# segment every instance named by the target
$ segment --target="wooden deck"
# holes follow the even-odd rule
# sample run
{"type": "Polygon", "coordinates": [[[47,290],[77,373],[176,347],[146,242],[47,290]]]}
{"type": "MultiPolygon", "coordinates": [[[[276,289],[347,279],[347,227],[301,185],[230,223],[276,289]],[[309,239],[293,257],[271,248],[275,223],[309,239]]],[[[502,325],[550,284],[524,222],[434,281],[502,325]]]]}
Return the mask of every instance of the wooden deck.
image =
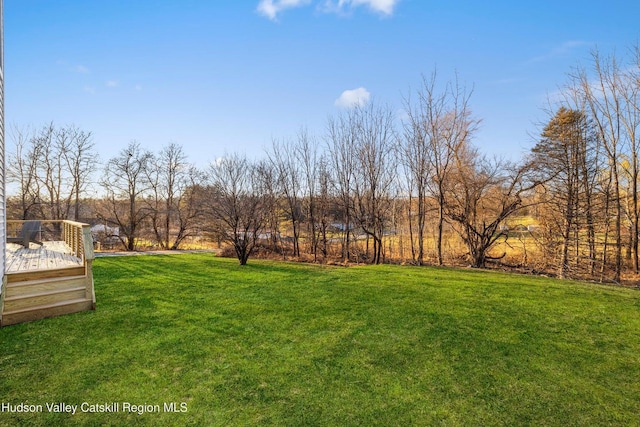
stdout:
{"type": "Polygon", "coordinates": [[[6,273],[10,274],[44,270],[83,266],[83,260],[73,254],[73,250],[63,241],[46,241],[43,246],[33,243],[27,249],[18,244],[8,243],[6,253],[6,273]]]}
{"type": "MultiPolygon", "coordinates": [[[[65,240],[48,239],[41,245],[32,242],[27,249],[18,244],[8,243],[6,251],[5,275],[0,296],[0,326],[6,326],[45,318],[95,309],[95,298],[92,269],[92,262],[94,258],[92,238],[89,225],[70,221],[60,221],[58,235],[65,240]]],[[[19,225],[20,221],[12,221],[19,225]]]]}

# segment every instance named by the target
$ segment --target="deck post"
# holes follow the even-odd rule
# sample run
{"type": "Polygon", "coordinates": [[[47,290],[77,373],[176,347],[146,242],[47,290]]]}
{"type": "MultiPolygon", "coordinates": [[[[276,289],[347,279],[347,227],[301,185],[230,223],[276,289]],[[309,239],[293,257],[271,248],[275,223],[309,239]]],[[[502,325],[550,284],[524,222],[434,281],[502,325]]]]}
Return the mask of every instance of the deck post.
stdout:
{"type": "Polygon", "coordinates": [[[93,247],[93,241],[90,226],[87,224],[83,224],[82,229],[83,255],[86,268],[87,285],[86,286],[86,298],[92,300],[93,304],[93,308],[95,311],[96,301],[92,269],[92,264],[95,257],[93,247]]]}

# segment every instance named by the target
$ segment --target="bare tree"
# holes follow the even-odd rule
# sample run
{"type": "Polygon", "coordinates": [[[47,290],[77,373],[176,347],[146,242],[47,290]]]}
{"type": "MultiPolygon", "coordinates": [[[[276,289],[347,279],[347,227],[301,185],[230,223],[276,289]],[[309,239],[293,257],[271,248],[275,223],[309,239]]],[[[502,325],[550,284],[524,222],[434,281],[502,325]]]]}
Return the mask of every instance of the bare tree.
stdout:
{"type": "MultiPolygon", "coordinates": [[[[601,207],[603,180],[601,171],[602,167],[602,152],[601,141],[594,127],[592,120],[587,112],[587,108],[584,97],[576,87],[565,87],[566,98],[564,102],[568,105],[570,109],[579,114],[579,120],[581,135],[579,139],[578,156],[579,164],[578,169],[581,179],[580,186],[583,193],[578,207],[583,214],[586,223],[589,266],[589,273],[592,277],[595,273],[597,253],[596,246],[596,218],[597,212],[601,207]]],[[[604,200],[610,199],[605,195],[604,200]]]]}
{"type": "Polygon", "coordinates": [[[71,183],[70,194],[72,202],[74,220],[78,221],[80,218],[80,200],[82,196],[87,190],[92,181],[94,174],[95,166],[99,161],[92,138],[91,132],[86,132],[73,125],[58,129],[56,136],[60,153],[65,163],[71,183]]]}
{"type": "Polygon", "coordinates": [[[296,147],[293,142],[289,141],[280,142],[273,139],[271,149],[266,153],[276,174],[279,191],[282,196],[283,204],[283,209],[286,214],[287,220],[291,221],[293,237],[293,256],[300,256],[299,240],[300,236],[300,229],[302,218],[300,199],[301,174],[299,168],[298,160],[296,157],[296,147]]]}
{"type": "Polygon", "coordinates": [[[201,177],[196,169],[187,162],[187,157],[182,147],[176,143],[171,143],[162,149],[157,156],[153,156],[147,171],[150,188],[150,196],[145,200],[148,205],[152,228],[156,239],[162,248],[175,250],[185,238],[189,236],[194,221],[202,211],[196,203],[197,197],[196,187],[201,177]]]}
{"type": "Polygon", "coordinates": [[[310,135],[307,130],[303,128],[299,131],[296,148],[296,158],[300,164],[301,176],[303,180],[302,190],[303,202],[307,219],[307,234],[309,241],[309,251],[314,257],[314,261],[317,261],[319,239],[322,228],[318,213],[318,195],[320,163],[317,140],[310,135]]]}
{"type": "Polygon", "coordinates": [[[192,164],[188,169],[181,181],[180,190],[174,197],[174,218],[173,223],[175,228],[175,232],[172,243],[169,249],[174,250],[178,249],[184,240],[197,234],[201,228],[199,224],[204,215],[205,209],[204,193],[202,183],[205,181],[203,173],[192,164]]]}
{"type": "Polygon", "coordinates": [[[318,164],[318,189],[316,209],[316,218],[318,226],[318,245],[324,260],[328,255],[329,246],[328,233],[330,223],[331,195],[330,190],[331,172],[325,155],[320,157],[318,164]]]}
{"type": "Polygon", "coordinates": [[[106,212],[98,212],[98,216],[106,223],[119,228],[118,238],[126,250],[131,251],[135,250],[141,226],[149,214],[149,210],[143,202],[144,196],[149,189],[148,175],[152,154],[148,151],[142,148],[138,142],[132,141],[127,147],[120,152],[118,156],[111,159],[107,162],[102,179],[100,183],[106,193],[106,212]]]}
{"type": "Polygon", "coordinates": [[[365,234],[373,240],[373,253],[370,261],[375,264],[382,262],[383,238],[386,227],[391,215],[393,194],[391,190],[397,174],[397,166],[394,149],[397,140],[393,125],[393,114],[390,108],[377,106],[373,102],[367,105],[355,107],[349,113],[351,122],[355,127],[355,147],[356,158],[353,185],[353,210],[354,216],[359,226],[365,234]]]}
{"type": "Polygon", "coordinates": [[[491,161],[480,155],[476,149],[467,145],[458,149],[455,154],[455,171],[448,184],[448,195],[445,210],[447,217],[457,225],[456,229],[467,247],[472,267],[485,268],[487,260],[503,258],[506,254],[491,256],[489,252],[497,241],[508,236],[498,228],[508,217],[518,211],[523,205],[522,195],[533,188],[534,184],[526,183],[525,176],[529,166],[517,167],[498,161],[491,161]]]}
{"type": "Polygon", "coordinates": [[[593,81],[585,69],[580,69],[573,77],[576,86],[580,88],[585,99],[608,159],[612,182],[612,194],[606,193],[614,207],[615,217],[615,254],[614,281],[620,282],[622,266],[622,217],[623,211],[620,188],[621,180],[620,166],[618,161],[622,150],[623,140],[623,101],[622,88],[617,77],[621,71],[615,56],[607,58],[602,58],[598,51],[592,51],[592,63],[595,76],[593,81]]]}
{"type": "Polygon", "coordinates": [[[628,163],[628,167],[622,169],[628,176],[630,199],[628,214],[630,218],[630,245],[632,258],[633,270],[636,275],[640,270],[640,261],[638,236],[640,232],[640,215],[638,191],[638,181],[640,173],[639,153],[640,149],[640,68],[640,51],[637,46],[635,50],[636,59],[634,67],[620,71],[615,77],[615,84],[619,86],[624,105],[621,111],[621,122],[623,126],[628,163]]]}
{"type": "Polygon", "coordinates": [[[36,178],[39,182],[41,191],[40,195],[41,201],[42,215],[44,218],[57,220],[66,218],[69,211],[69,204],[63,198],[63,178],[62,161],[59,142],[55,137],[55,129],[53,123],[51,123],[42,127],[33,137],[33,145],[39,147],[38,151],[40,154],[37,160],[37,169],[36,178]]]}
{"type": "Polygon", "coordinates": [[[57,128],[53,123],[49,123],[36,132],[31,133],[14,128],[12,132],[17,152],[10,154],[9,171],[9,181],[18,184],[22,210],[22,217],[37,216],[42,218],[59,220],[71,218],[78,219],[81,195],[85,192],[93,177],[93,166],[97,160],[90,132],[86,132],[73,125],[57,128]]]}
{"type": "Polygon", "coordinates": [[[343,230],[342,253],[343,262],[348,262],[351,256],[350,249],[352,235],[351,230],[352,225],[353,183],[356,164],[356,157],[357,125],[353,114],[347,113],[328,119],[327,130],[327,136],[328,156],[332,178],[330,182],[333,190],[337,196],[341,213],[341,223],[337,225],[343,230]]]}
{"type": "Polygon", "coordinates": [[[286,258],[285,252],[281,240],[281,216],[278,208],[280,195],[280,189],[279,174],[273,166],[271,162],[267,161],[261,161],[256,166],[258,175],[261,181],[262,194],[265,198],[265,207],[269,207],[266,212],[265,229],[266,233],[265,236],[272,249],[282,253],[283,259],[286,258]]]}
{"type": "Polygon", "coordinates": [[[20,214],[20,219],[27,219],[37,216],[36,209],[39,205],[40,201],[40,194],[39,183],[37,179],[38,158],[40,157],[40,147],[33,144],[34,140],[30,130],[11,127],[9,133],[9,137],[13,142],[15,146],[15,151],[8,153],[7,172],[7,183],[16,184],[18,193],[17,197],[20,214]]]}
{"type": "Polygon", "coordinates": [[[422,117],[428,106],[422,105],[423,98],[419,97],[418,105],[414,107],[409,96],[404,100],[407,119],[403,124],[404,132],[403,144],[400,149],[400,157],[406,172],[408,188],[408,218],[412,252],[412,259],[420,265],[424,264],[424,254],[425,230],[427,218],[427,198],[428,182],[432,174],[430,149],[425,128],[425,121],[422,117]],[[417,212],[415,216],[417,220],[417,255],[413,235],[413,203],[414,191],[417,204],[417,212]]]}
{"type": "Polygon", "coordinates": [[[260,233],[265,226],[268,210],[260,178],[256,172],[260,169],[245,157],[234,154],[220,159],[209,168],[210,188],[211,192],[210,199],[209,214],[213,220],[221,225],[224,239],[233,245],[240,265],[246,264],[256,245],[260,233]]]}
{"type": "Polygon", "coordinates": [[[405,165],[410,175],[411,187],[416,190],[417,203],[418,263],[422,265],[424,254],[424,235],[428,193],[435,200],[438,210],[436,248],[438,265],[443,264],[443,234],[445,218],[446,190],[446,182],[452,166],[455,153],[476,129],[479,121],[471,117],[468,104],[471,94],[461,87],[457,80],[447,83],[440,92],[437,87],[437,76],[435,70],[429,79],[423,76],[421,89],[417,91],[417,102],[413,104],[409,95],[404,101],[407,120],[404,124],[404,144],[402,152],[405,165]]]}

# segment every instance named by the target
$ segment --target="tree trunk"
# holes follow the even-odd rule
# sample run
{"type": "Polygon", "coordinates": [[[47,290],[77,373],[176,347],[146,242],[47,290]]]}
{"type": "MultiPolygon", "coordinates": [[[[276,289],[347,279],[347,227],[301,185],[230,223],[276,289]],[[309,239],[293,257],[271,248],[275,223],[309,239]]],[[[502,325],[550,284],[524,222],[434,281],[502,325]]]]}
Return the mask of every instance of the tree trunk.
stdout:
{"type": "Polygon", "coordinates": [[[622,263],[622,246],[621,223],[622,209],[620,197],[620,186],[617,166],[614,162],[612,166],[614,181],[614,193],[616,212],[615,224],[616,236],[616,253],[614,281],[620,283],[622,263]]]}
{"type": "MultiPolygon", "coordinates": [[[[407,209],[408,225],[409,235],[411,246],[411,252],[412,262],[417,263],[421,266],[420,259],[416,254],[416,250],[415,246],[416,246],[414,238],[413,227],[413,222],[411,217],[412,209],[412,199],[411,194],[409,194],[408,205],[407,209]]],[[[417,235],[420,235],[419,231],[417,235]]]]}
{"type": "Polygon", "coordinates": [[[444,202],[443,197],[441,197],[439,209],[438,225],[437,234],[437,253],[438,265],[443,265],[443,255],[442,251],[443,239],[444,215],[444,202]]]}
{"type": "Polygon", "coordinates": [[[425,203],[425,197],[422,191],[419,189],[418,196],[418,264],[422,266],[424,263],[424,235],[426,214],[425,203]]]}
{"type": "Polygon", "coordinates": [[[640,214],[638,208],[638,187],[637,183],[638,179],[638,164],[637,153],[633,149],[632,156],[633,163],[632,182],[631,184],[632,188],[632,192],[633,206],[632,210],[633,222],[631,236],[632,236],[631,241],[633,257],[633,268],[636,275],[639,271],[638,239],[640,214]]]}

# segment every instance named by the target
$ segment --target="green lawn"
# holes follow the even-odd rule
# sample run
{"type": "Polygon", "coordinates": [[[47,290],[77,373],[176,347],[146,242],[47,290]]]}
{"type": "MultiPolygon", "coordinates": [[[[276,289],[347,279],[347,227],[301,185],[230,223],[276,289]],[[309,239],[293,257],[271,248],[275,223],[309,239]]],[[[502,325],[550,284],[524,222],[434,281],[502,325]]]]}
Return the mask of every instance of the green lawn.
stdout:
{"type": "Polygon", "coordinates": [[[252,260],[243,268],[235,260],[215,258],[209,254],[180,254],[168,256],[101,258],[94,263],[98,310],[0,329],[0,403],[43,405],[43,412],[31,414],[0,412],[0,425],[233,425],[406,426],[410,425],[599,426],[640,425],[640,291],[481,271],[391,266],[329,267],[252,260]],[[118,413],[81,413],[82,402],[92,405],[119,402],[118,413]],[[79,406],[76,415],[49,413],[46,403],[61,402],[79,406]],[[125,403],[159,405],[161,413],[126,412],[125,403]],[[174,402],[187,412],[164,413],[164,403],[174,402]]]}

